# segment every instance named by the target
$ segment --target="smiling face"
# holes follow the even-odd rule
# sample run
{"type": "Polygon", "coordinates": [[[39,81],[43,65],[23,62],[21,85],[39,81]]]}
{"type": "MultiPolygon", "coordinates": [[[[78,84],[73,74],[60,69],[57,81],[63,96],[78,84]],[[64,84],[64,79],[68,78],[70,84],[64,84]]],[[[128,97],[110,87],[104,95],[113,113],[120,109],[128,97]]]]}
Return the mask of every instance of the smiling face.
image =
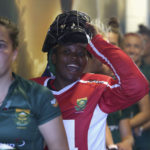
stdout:
{"type": "Polygon", "coordinates": [[[14,60],[15,60],[17,53],[17,51],[12,49],[14,48],[13,47],[12,42],[9,35],[9,30],[8,32],[7,28],[0,24],[0,78],[4,76],[10,75],[11,73],[11,65],[14,60]]]}
{"type": "Polygon", "coordinates": [[[77,44],[64,45],[59,47],[53,55],[52,58],[53,64],[55,65],[56,69],[56,83],[58,80],[60,84],[61,82],[63,86],[65,86],[71,83],[72,83],[78,79],[79,79],[82,74],[87,62],[88,57],[87,55],[86,44],[77,43],[77,44]]]}
{"type": "Polygon", "coordinates": [[[125,37],[123,41],[123,50],[132,58],[134,62],[135,62],[138,66],[141,62],[140,63],[141,59],[143,53],[142,40],[138,35],[137,35],[129,35],[125,36],[125,37]]]}

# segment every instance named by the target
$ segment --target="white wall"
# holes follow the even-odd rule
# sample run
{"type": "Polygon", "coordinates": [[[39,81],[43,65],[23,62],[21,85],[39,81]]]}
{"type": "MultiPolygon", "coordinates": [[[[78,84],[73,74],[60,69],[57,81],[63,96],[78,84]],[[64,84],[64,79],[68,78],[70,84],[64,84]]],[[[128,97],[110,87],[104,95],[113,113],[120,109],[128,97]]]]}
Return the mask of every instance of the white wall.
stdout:
{"type": "Polygon", "coordinates": [[[126,32],[133,32],[138,30],[138,26],[139,24],[143,24],[147,26],[148,26],[148,0],[126,0],[126,7],[125,5],[126,9],[125,13],[126,19],[126,32]]]}

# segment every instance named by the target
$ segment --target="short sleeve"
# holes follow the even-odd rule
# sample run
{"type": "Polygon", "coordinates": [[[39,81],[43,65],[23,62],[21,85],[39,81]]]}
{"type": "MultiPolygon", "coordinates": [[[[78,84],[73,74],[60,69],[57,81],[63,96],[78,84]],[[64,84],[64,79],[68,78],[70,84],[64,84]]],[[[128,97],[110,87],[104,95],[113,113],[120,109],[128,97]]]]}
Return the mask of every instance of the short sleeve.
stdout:
{"type": "Polygon", "coordinates": [[[37,86],[33,92],[32,93],[34,99],[32,104],[33,112],[37,120],[37,124],[40,125],[45,123],[61,115],[60,109],[57,101],[54,97],[50,90],[47,88],[40,85],[37,85],[37,86]]]}

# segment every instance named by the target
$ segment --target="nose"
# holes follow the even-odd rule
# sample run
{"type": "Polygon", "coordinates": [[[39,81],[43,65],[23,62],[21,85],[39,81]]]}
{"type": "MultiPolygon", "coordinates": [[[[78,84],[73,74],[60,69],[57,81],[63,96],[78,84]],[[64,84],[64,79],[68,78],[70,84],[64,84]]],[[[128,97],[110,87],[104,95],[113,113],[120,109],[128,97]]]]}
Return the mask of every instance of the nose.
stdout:
{"type": "Polygon", "coordinates": [[[135,49],[133,47],[129,49],[131,50],[128,52],[133,53],[135,52],[135,49]]]}
{"type": "Polygon", "coordinates": [[[132,53],[132,54],[136,52],[134,51],[136,51],[134,47],[132,47],[134,46],[130,47],[127,49],[127,53],[132,53]]]}
{"type": "Polygon", "coordinates": [[[78,56],[77,53],[73,52],[72,54],[71,52],[71,58],[73,59],[77,59],[78,56]]]}

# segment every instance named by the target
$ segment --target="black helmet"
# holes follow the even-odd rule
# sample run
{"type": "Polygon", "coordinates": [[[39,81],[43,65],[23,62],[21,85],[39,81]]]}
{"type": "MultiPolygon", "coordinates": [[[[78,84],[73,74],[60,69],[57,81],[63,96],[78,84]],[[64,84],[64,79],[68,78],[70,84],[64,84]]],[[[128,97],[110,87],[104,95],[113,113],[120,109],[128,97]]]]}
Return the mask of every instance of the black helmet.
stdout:
{"type": "Polygon", "coordinates": [[[57,44],[74,43],[86,43],[88,42],[86,34],[87,36],[88,34],[90,38],[92,37],[92,33],[86,28],[86,22],[90,22],[90,17],[86,14],[78,11],[72,10],[71,11],[65,12],[57,16],[53,23],[51,24],[45,39],[42,50],[44,52],[48,52],[51,48],[57,44]]]}

